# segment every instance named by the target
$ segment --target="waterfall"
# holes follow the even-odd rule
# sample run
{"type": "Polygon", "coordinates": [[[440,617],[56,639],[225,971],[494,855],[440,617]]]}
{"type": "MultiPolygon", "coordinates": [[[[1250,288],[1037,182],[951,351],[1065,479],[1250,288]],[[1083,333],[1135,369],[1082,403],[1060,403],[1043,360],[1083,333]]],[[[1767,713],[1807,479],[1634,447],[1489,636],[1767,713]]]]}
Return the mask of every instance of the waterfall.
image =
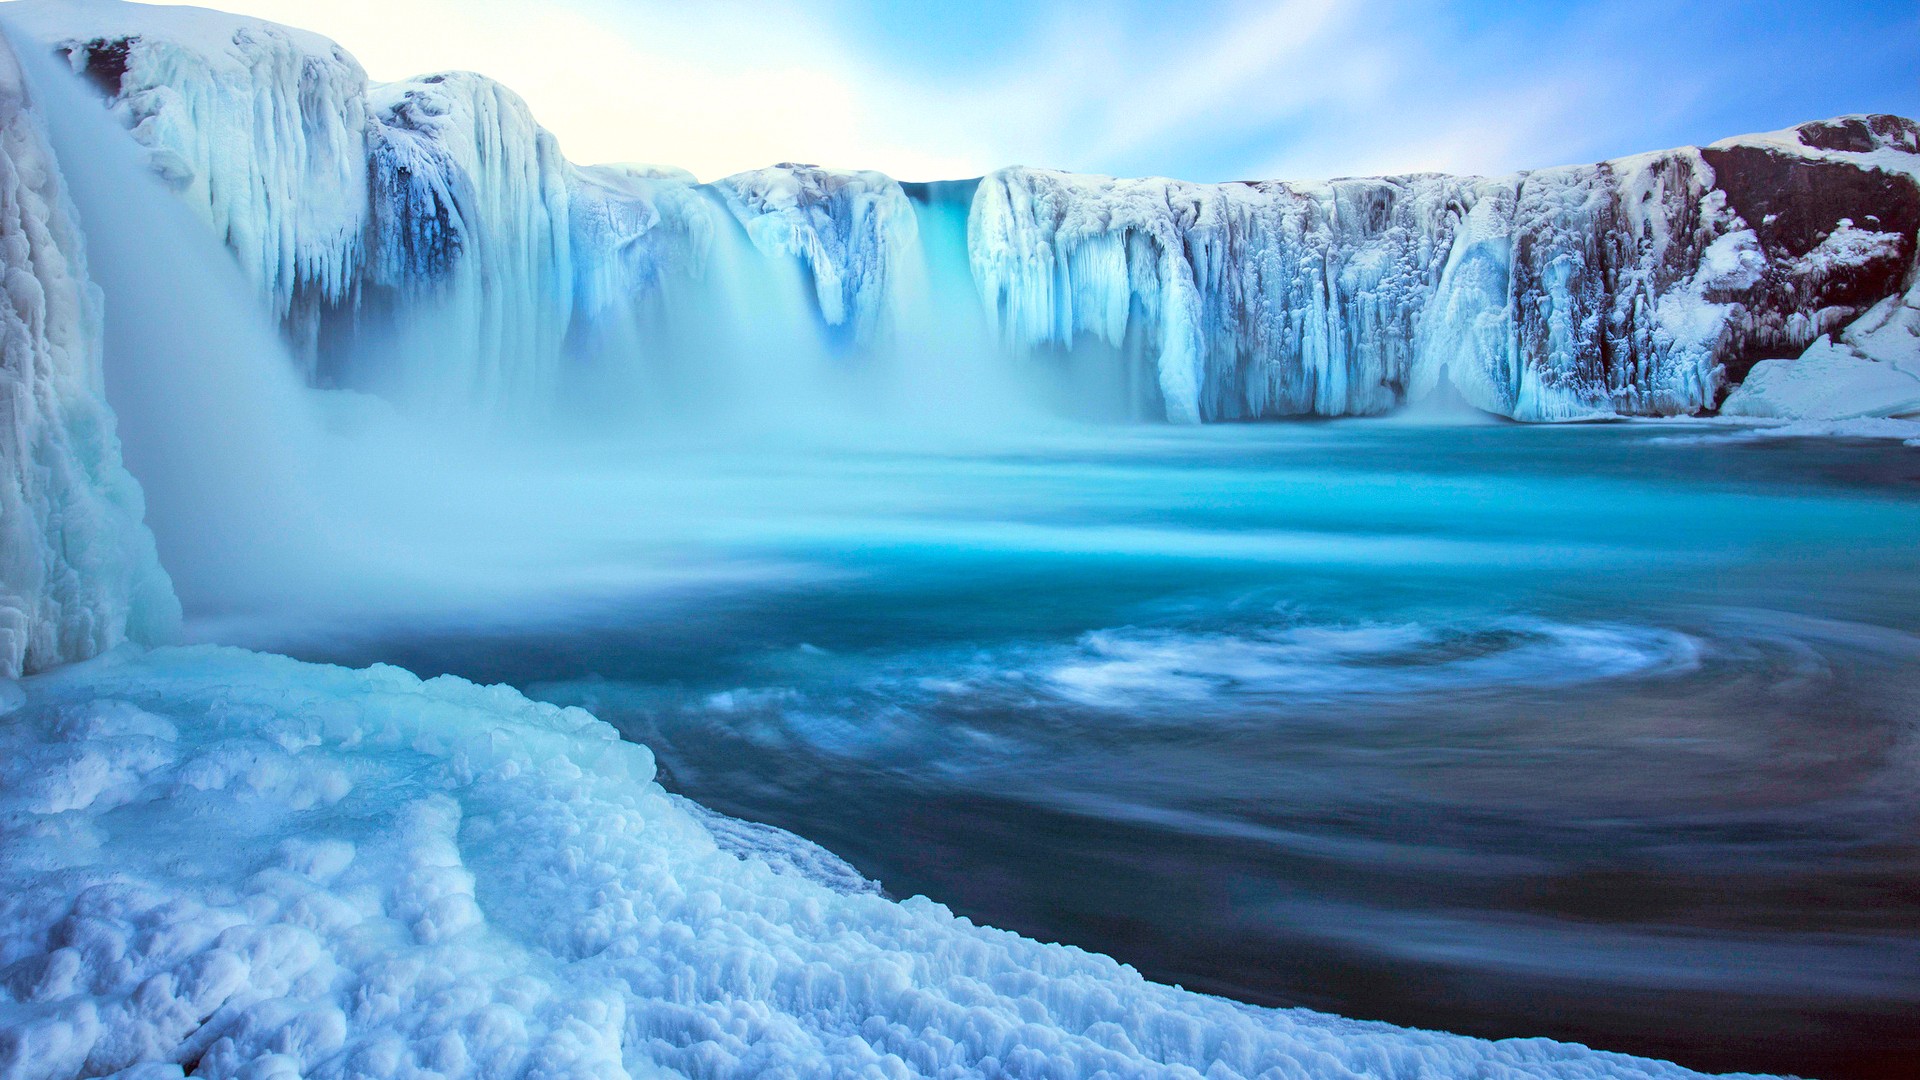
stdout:
{"type": "Polygon", "coordinates": [[[319,447],[319,430],[291,358],[229,251],[155,176],[137,145],[115,124],[84,84],[29,39],[18,52],[79,215],[91,275],[105,296],[104,373],[107,398],[119,420],[125,460],[147,494],[147,518],[183,601],[203,609],[272,596],[287,567],[312,561],[324,532],[305,473],[319,447]]]}

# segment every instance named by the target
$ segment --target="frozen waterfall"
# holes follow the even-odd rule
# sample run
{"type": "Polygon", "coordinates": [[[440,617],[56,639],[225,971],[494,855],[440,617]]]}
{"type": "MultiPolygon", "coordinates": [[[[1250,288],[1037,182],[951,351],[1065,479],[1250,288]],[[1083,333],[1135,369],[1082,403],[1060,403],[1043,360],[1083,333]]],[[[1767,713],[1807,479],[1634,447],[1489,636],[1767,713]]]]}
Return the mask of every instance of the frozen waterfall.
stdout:
{"type": "Polygon", "coordinates": [[[0,41],[0,268],[5,284],[0,296],[0,520],[0,679],[92,656],[130,638],[151,643],[169,636],[181,613],[146,526],[142,493],[122,464],[116,421],[102,394],[102,300],[89,275],[87,254],[69,196],[36,109],[37,103],[12,50],[0,41]]]}
{"type": "Polygon", "coordinates": [[[377,85],[332,41],[254,20],[191,9],[24,0],[15,18],[93,79],[162,174],[226,241],[317,385],[363,388],[430,412],[535,418],[584,410],[614,425],[655,422],[681,396],[776,414],[797,390],[886,383],[900,390],[888,403],[969,394],[989,412],[1035,396],[1073,413],[1187,421],[1384,414],[1441,389],[1487,412],[1532,422],[1709,413],[1758,362],[1791,360],[1908,286],[1920,217],[1920,127],[1895,117],[1852,117],[1724,143],[1495,178],[1420,175],[1307,183],[1198,184],[1010,168],[972,184],[904,186],[881,174],[788,163],[703,184],[671,168],[571,165],[513,92],[481,76],[457,72],[377,85]],[[965,225],[965,274],[950,273],[955,225],[965,225]]]}

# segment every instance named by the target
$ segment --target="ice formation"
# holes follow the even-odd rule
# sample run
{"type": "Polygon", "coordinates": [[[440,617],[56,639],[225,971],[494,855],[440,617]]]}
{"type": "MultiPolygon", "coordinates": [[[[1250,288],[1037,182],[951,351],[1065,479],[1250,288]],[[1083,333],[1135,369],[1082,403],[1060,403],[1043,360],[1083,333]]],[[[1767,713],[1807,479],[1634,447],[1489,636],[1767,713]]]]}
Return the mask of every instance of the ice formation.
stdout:
{"type": "Polygon", "coordinates": [[[141,491],[123,467],[115,423],[102,391],[100,300],[87,275],[85,250],[60,173],[32,105],[15,54],[0,42],[0,333],[0,678],[89,657],[127,639],[156,640],[165,637],[180,614],[145,524],[141,491]]]}
{"type": "MultiPolygon", "coordinates": [[[[75,3],[15,5],[13,24],[59,48],[99,85],[163,174],[226,240],[303,357],[313,383],[370,389],[434,408],[540,414],[565,392],[573,376],[617,365],[661,364],[675,344],[671,309],[704,279],[741,271],[721,248],[741,228],[769,259],[797,261],[813,278],[818,321],[859,345],[888,331],[918,259],[913,216],[898,184],[881,175],[785,166],[730,178],[708,190],[682,171],[624,166],[575,167],[512,91],[479,75],[458,71],[375,85],[336,44],[314,35],[219,12],[81,0],[75,3]]],[[[756,283],[750,274],[713,287],[737,300],[756,283]]],[[[758,305],[812,303],[776,293],[758,305]]]]}
{"type": "Polygon", "coordinates": [[[350,300],[362,266],[368,217],[368,80],[356,60],[328,39],[294,29],[192,8],[152,9],[117,3],[89,2],[49,6],[23,5],[9,13],[16,25],[52,38],[66,25],[74,31],[65,46],[74,65],[110,95],[115,110],[148,150],[154,169],[202,213],[225,241],[278,317],[311,338],[321,309],[350,300]]]}
{"type": "Polygon", "coordinates": [[[531,702],[513,691],[378,667],[357,672],[225,649],[202,647],[113,655],[0,688],[0,845],[0,1076],[30,1080],[143,1068],[136,1077],[330,1077],[929,1076],[1409,1078],[1675,1078],[1697,1075],[1676,1066],[1541,1040],[1489,1042],[1291,1010],[1264,1010],[1156,984],[1102,956],[975,925],[922,898],[895,904],[767,830],[745,845],[653,783],[653,756],[584,712],[531,702]]]}
{"type": "MultiPolygon", "coordinates": [[[[968,218],[971,280],[939,282],[938,290],[972,290],[1000,342],[1031,368],[1065,358],[1098,366],[1127,387],[1136,413],[1179,421],[1383,413],[1446,386],[1479,409],[1529,421],[1711,412],[1755,363],[1794,357],[1901,290],[1920,226],[1920,127],[1894,116],[1850,117],[1717,144],[1495,179],[1423,175],[1302,184],[1125,180],[1015,168],[979,183],[968,218]]],[[[465,72],[371,86],[353,59],[325,39],[231,15],[92,0],[24,0],[12,17],[98,81],[165,173],[223,234],[309,361],[311,378],[485,411],[540,411],[587,374],[666,365],[687,336],[673,321],[698,289],[767,315],[791,340],[747,348],[754,356],[921,348],[952,315],[925,272],[935,248],[903,186],[882,175],[785,164],[701,186],[684,173],[570,165],[514,94],[465,72]],[[811,281],[810,297],[759,288],[767,276],[725,249],[742,227],[763,261],[798,264],[811,281]]]]}
{"type": "Polygon", "coordinates": [[[813,166],[789,163],[725,178],[718,183],[758,248],[771,256],[803,258],[811,273],[821,316],[829,327],[846,327],[854,341],[872,343],[892,334],[905,316],[900,307],[920,296],[924,285],[912,276],[923,267],[915,213],[900,183],[878,172],[838,172],[813,166]]]}
{"type": "Polygon", "coordinates": [[[523,101],[498,83],[470,73],[455,72],[377,87],[371,94],[367,139],[373,200],[368,264],[362,271],[362,285],[388,301],[376,308],[389,316],[391,338],[370,350],[387,361],[358,381],[375,386],[394,379],[408,399],[471,404],[488,411],[504,411],[542,402],[550,393],[554,367],[572,315],[571,171],[552,136],[536,124],[523,101]]]}

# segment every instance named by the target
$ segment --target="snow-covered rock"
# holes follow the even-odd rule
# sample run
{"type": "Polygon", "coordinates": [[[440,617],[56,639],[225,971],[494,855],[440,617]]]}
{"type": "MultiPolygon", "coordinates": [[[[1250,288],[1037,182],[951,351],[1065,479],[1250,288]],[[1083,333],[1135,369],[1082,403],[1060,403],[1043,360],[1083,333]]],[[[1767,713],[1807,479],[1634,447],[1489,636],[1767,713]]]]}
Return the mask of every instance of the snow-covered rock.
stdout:
{"type": "Polygon", "coordinates": [[[392,668],[351,671],[202,646],[108,657],[27,680],[0,734],[0,1075],[28,1080],[142,1069],[141,1077],[420,1077],[865,1076],[1443,1078],[1678,1078],[1697,1075],[1671,1065],[1536,1039],[1489,1042],[1291,1010],[1264,1010],[1148,982],[1109,958],[976,925],[923,898],[896,904],[862,887],[856,874],[792,856],[768,829],[748,843],[653,783],[653,756],[580,710],[537,704],[506,688],[417,678],[392,668]]]}
{"type": "Polygon", "coordinates": [[[1758,362],[1740,387],[1728,399],[1721,410],[1725,415],[1788,419],[1841,420],[1868,417],[1897,417],[1920,414],[1920,379],[1889,363],[1879,362],[1823,337],[1795,360],[1775,359],[1758,362]]]}
{"type": "Polygon", "coordinates": [[[1889,296],[1847,327],[1840,339],[1846,346],[1865,356],[1894,366],[1916,377],[1920,377],[1920,264],[1916,264],[1912,287],[1902,295],[1889,296]]]}
{"type": "Polygon", "coordinates": [[[141,492],[122,464],[115,423],[102,391],[100,297],[87,275],[85,248],[57,165],[33,106],[14,53],[0,41],[0,679],[88,657],[130,638],[152,642],[165,637],[179,617],[178,605],[144,522],[141,492]]]}
{"type": "Polygon", "coordinates": [[[1726,415],[1821,421],[1920,415],[1920,269],[1911,274],[1912,285],[1905,293],[1888,296],[1848,326],[1836,339],[1823,336],[1797,358],[1764,360],[1757,364],[1721,408],[1726,415]]]}

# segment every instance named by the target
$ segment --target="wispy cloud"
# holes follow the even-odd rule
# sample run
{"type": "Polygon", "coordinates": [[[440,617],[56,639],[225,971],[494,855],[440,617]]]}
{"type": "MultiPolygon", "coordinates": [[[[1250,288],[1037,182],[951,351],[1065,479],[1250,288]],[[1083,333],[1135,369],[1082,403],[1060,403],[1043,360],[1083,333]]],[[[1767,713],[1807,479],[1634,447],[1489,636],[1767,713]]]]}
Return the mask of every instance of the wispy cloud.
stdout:
{"type": "Polygon", "coordinates": [[[1061,0],[1039,6],[983,0],[962,10],[901,0],[724,0],[696,5],[647,0],[229,0],[226,6],[335,36],[382,79],[447,68],[481,70],[519,91],[576,160],[641,160],[682,165],[707,178],[787,159],[883,170],[907,178],[973,175],[1010,162],[1208,179],[1345,175],[1430,169],[1492,172],[1608,156],[1856,110],[1920,111],[1920,17],[1909,0],[1854,0],[1840,4],[1713,0],[1680,9],[1646,0],[1583,0],[1538,6],[1432,0],[1237,0],[1172,2],[1061,0]]]}

